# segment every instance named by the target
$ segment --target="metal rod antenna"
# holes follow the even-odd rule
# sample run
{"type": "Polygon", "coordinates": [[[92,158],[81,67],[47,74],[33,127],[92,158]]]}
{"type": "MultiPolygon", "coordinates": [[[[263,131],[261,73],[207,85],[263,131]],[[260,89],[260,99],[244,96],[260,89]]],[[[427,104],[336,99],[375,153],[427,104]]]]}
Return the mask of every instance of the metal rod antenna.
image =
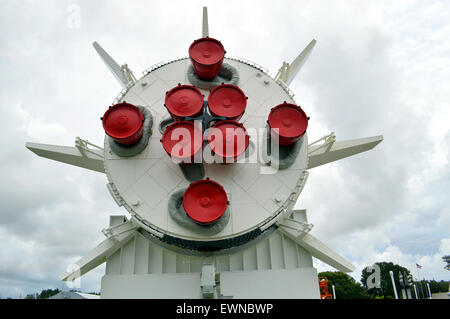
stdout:
{"type": "Polygon", "coordinates": [[[427,283],[427,286],[429,294],[429,299],[432,299],[432,296],[429,283],[427,283]]]}
{"type": "Polygon", "coordinates": [[[419,283],[420,289],[422,297],[423,298],[424,298],[424,294],[422,286],[422,282],[420,280],[419,271],[418,269],[420,268],[418,268],[416,263],[416,267],[419,283]]]}
{"type": "Polygon", "coordinates": [[[393,271],[389,271],[389,272],[391,279],[394,292],[395,295],[395,299],[400,299],[398,298],[398,294],[397,292],[394,278],[394,274],[393,271]]]}
{"type": "Polygon", "coordinates": [[[208,37],[209,35],[208,17],[207,7],[203,7],[203,11],[202,28],[202,37],[208,37]]]}

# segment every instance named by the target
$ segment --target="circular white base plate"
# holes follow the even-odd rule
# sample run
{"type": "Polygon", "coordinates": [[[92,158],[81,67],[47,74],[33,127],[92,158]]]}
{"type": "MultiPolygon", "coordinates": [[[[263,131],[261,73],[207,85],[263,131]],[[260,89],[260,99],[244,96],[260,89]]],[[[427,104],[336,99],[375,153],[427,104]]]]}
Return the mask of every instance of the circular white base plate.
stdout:
{"type": "MultiPolygon", "coordinates": [[[[159,123],[170,116],[164,106],[165,93],[179,83],[191,85],[187,78],[187,70],[191,62],[186,58],[169,63],[154,70],[144,76],[121,97],[120,101],[149,107],[154,118],[153,134],[146,149],[136,156],[127,158],[117,156],[111,150],[105,137],[105,169],[112,188],[116,191],[115,198],[149,230],[185,239],[207,241],[234,237],[276,221],[286,209],[291,210],[301,191],[306,178],[307,157],[307,135],[302,136],[303,142],[299,153],[293,165],[283,170],[276,170],[257,160],[263,135],[250,137],[256,147],[249,163],[221,164],[204,164],[206,176],[222,185],[225,189],[229,198],[231,215],[228,225],[219,233],[213,236],[204,236],[194,233],[179,225],[168,215],[168,200],[171,194],[177,190],[188,187],[189,183],[184,177],[180,169],[165,152],[160,141],[159,123]]],[[[225,59],[224,63],[230,64],[238,70],[240,79],[238,85],[248,97],[247,109],[240,121],[251,135],[259,130],[264,130],[271,108],[285,101],[291,103],[296,103],[284,89],[269,76],[255,67],[233,59],[225,59]]],[[[209,91],[201,90],[207,100],[209,91]]]]}

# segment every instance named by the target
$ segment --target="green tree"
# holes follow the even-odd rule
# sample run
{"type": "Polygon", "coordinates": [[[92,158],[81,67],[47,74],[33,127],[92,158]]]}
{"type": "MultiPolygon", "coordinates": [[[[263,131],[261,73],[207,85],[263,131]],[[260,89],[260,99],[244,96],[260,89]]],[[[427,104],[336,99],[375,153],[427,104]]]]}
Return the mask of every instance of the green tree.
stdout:
{"type": "Polygon", "coordinates": [[[335,285],[336,299],[364,299],[369,298],[367,291],[357,282],[350,276],[342,272],[332,272],[328,271],[319,273],[319,277],[326,277],[328,281],[328,290],[332,295],[332,285],[335,285]]]}
{"type": "Polygon", "coordinates": [[[369,276],[373,274],[373,271],[368,271],[368,268],[363,269],[361,277],[361,282],[364,287],[372,297],[379,297],[391,299],[395,298],[394,292],[391,279],[389,272],[393,271],[398,296],[401,298],[401,288],[402,286],[399,279],[399,271],[403,274],[406,273],[406,276],[412,278],[410,271],[406,268],[391,262],[376,262],[380,269],[380,288],[373,288],[369,289],[368,282],[369,276]]]}
{"type": "Polygon", "coordinates": [[[38,299],[47,299],[54,295],[55,295],[61,291],[58,289],[45,289],[40,292],[37,298],[38,299]]]}
{"type": "Polygon", "coordinates": [[[449,288],[450,282],[448,281],[442,281],[444,280],[438,281],[433,280],[429,281],[431,293],[438,293],[449,292],[449,288]]]}
{"type": "Polygon", "coordinates": [[[439,283],[440,287],[440,292],[449,292],[450,290],[450,281],[445,281],[441,280],[439,283]]]}

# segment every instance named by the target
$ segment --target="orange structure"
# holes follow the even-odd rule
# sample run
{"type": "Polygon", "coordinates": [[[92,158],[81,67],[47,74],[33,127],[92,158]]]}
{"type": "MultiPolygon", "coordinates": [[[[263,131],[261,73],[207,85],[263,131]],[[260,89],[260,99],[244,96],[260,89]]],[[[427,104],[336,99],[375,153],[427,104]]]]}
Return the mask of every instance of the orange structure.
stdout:
{"type": "Polygon", "coordinates": [[[328,281],[326,277],[319,277],[319,283],[320,295],[321,299],[333,299],[333,295],[328,292],[328,281]]]}

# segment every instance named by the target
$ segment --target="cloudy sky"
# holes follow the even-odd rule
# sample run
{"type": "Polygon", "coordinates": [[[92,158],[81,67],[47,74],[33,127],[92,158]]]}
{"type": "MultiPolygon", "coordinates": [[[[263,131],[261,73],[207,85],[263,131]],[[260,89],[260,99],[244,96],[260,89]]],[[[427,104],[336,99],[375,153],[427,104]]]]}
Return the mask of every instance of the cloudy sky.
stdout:
{"type": "MultiPolygon", "coordinates": [[[[309,136],[312,141],[334,131],[339,140],[383,134],[385,140],[372,151],[311,170],[309,179],[296,207],[308,209],[309,220],[314,226],[312,233],[355,265],[358,269],[352,274],[358,281],[363,267],[378,261],[392,261],[408,268],[416,275],[415,262],[423,266],[420,276],[429,279],[450,280],[450,272],[443,270],[442,256],[450,253],[450,133],[448,121],[450,117],[450,3],[446,1],[236,1],[49,1],[0,0],[0,107],[3,115],[0,119],[0,169],[2,180],[0,187],[0,297],[18,297],[50,287],[64,289],[68,287],[58,281],[58,275],[102,240],[101,229],[107,227],[109,215],[126,213],[115,205],[105,186],[105,175],[36,157],[24,147],[26,141],[72,146],[77,135],[101,145],[104,134],[98,119],[122,88],[97,56],[91,44],[97,40],[120,64],[127,63],[136,76],[155,63],[186,57],[189,44],[201,35],[201,14],[203,5],[208,5],[210,34],[224,43],[229,57],[244,58],[265,66],[274,77],[283,60],[290,62],[314,38],[318,41],[313,53],[291,86],[297,102],[303,106],[310,117],[309,136]]],[[[103,266],[81,278],[82,291],[99,291],[103,266]]],[[[315,263],[319,271],[333,269],[319,262],[315,263]]]]}

